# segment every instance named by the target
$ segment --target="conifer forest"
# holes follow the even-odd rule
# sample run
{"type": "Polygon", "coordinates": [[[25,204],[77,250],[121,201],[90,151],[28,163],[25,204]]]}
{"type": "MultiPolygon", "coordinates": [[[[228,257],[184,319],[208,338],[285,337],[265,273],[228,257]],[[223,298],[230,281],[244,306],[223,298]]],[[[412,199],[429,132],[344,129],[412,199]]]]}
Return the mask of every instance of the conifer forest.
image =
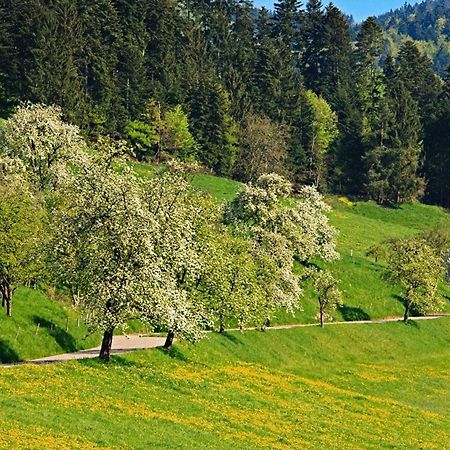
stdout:
{"type": "Polygon", "coordinates": [[[195,159],[216,174],[247,181],[264,172],[264,164],[287,176],[295,185],[314,184],[323,192],[362,196],[384,204],[399,204],[416,199],[445,206],[450,206],[450,156],[449,151],[450,77],[444,66],[448,35],[448,6],[445,1],[425,2],[355,24],[336,7],[311,0],[304,5],[296,0],[280,0],[272,11],[254,6],[249,0],[98,0],[1,0],[0,5],[0,115],[6,117],[19,104],[26,102],[60,105],[66,119],[80,127],[87,138],[94,141],[100,133],[127,140],[134,148],[139,160],[195,159]],[[251,145],[261,133],[275,137],[266,143],[265,155],[257,155],[251,145]],[[423,44],[427,39],[442,42],[429,58],[423,44]],[[168,129],[184,125],[184,133],[174,139],[168,129]],[[394,32],[404,38],[391,39],[394,32]],[[417,20],[407,23],[412,13],[417,20]]]}

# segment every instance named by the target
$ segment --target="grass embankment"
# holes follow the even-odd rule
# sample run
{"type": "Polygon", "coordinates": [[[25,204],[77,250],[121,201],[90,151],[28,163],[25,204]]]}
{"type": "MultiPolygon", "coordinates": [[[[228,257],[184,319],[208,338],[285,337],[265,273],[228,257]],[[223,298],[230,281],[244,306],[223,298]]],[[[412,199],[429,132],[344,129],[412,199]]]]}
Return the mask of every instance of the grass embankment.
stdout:
{"type": "Polygon", "coordinates": [[[4,310],[0,310],[0,362],[11,362],[42,357],[49,355],[70,352],[98,345],[99,339],[98,335],[87,336],[87,331],[78,312],[68,304],[58,301],[50,300],[44,293],[23,287],[16,291],[13,301],[13,317],[7,318],[4,310]]]}
{"type": "MultiPolygon", "coordinates": [[[[341,254],[341,259],[327,266],[340,281],[343,294],[344,307],[336,315],[336,319],[342,320],[374,319],[391,316],[399,316],[403,314],[403,307],[400,287],[392,286],[383,279],[384,261],[377,262],[372,258],[366,256],[367,250],[374,244],[380,243],[388,239],[411,236],[424,230],[433,228],[440,224],[450,229],[450,214],[442,208],[418,204],[404,205],[398,208],[383,208],[372,202],[357,202],[353,204],[340,201],[336,198],[329,199],[333,209],[330,218],[333,225],[337,227],[340,232],[338,240],[338,249],[341,254]]],[[[445,302],[445,311],[450,312],[450,288],[443,283],[440,290],[445,302]]],[[[314,316],[306,308],[304,318],[310,319],[314,316]]]]}
{"type": "Polygon", "coordinates": [[[213,335],[196,346],[177,344],[170,354],[158,350],[115,357],[109,366],[95,361],[80,361],[48,366],[20,366],[3,370],[0,379],[0,448],[61,449],[84,448],[157,449],[201,449],[384,448],[448,448],[450,444],[450,414],[448,406],[450,379],[448,368],[450,357],[450,319],[440,319],[407,325],[400,323],[381,325],[345,325],[330,327],[261,332],[231,333],[224,336],[213,335]]]}
{"type": "MultiPolygon", "coordinates": [[[[317,262],[320,266],[328,267],[341,282],[344,306],[334,313],[334,319],[343,321],[366,320],[402,316],[404,309],[401,289],[386,282],[383,278],[385,263],[366,256],[366,253],[371,246],[392,238],[398,238],[410,236],[439,225],[450,227],[450,214],[442,208],[420,204],[403,205],[398,208],[387,208],[379,206],[372,202],[351,202],[344,198],[328,197],[328,201],[333,208],[330,218],[332,224],[339,230],[338,247],[341,257],[339,261],[328,264],[317,262]]],[[[232,199],[243,185],[235,181],[210,175],[198,174],[193,179],[193,185],[208,192],[221,202],[232,199]]],[[[296,313],[295,318],[281,311],[272,323],[312,323],[317,322],[318,309],[316,295],[310,289],[306,289],[302,301],[303,311],[296,313]]],[[[155,166],[144,164],[133,164],[134,169],[142,176],[148,176],[155,171],[155,166]]],[[[450,288],[443,283],[440,290],[445,300],[444,312],[450,312],[450,288]]]]}
{"type": "MultiPolygon", "coordinates": [[[[376,262],[364,254],[371,245],[390,238],[413,235],[424,229],[443,223],[450,227],[450,215],[444,209],[419,204],[405,205],[398,209],[382,208],[371,202],[362,202],[352,203],[331,197],[327,200],[334,207],[330,217],[332,222],[340,231],[338,242],[338,248],[342,256],[340,260],[328,265],[330,269],[341,282],[344,305],[333,317],[337,320],[348,320],[373,319],[402,315],[403,309],[400,289],[385,282],[382,278],[384,268],[382,262],[376,262]]],[[[85,341],[86,330],[81,321],[78,327],[78,313],[70,306],[47,299],[44,294],[26,289],[19,289],[15,296],[13,318],[9,319],[0,314],[0,361],[6,362],[39,357],[57,353],[68,352],[99,344],[98,336],[90,337],[85,341]],[[66,332],[68,316],[70,328],[66,332]],[[37,322],[41,324],[36,335],[37,322]]],[[[229,200],[234,197],[242,185],[234,181],[209,175],[200,174],[193,177],[193,185],[208,192],[220,201],[229,200]]],[[[318,309],[315,294],[307,289],[301,301],[304,311],[297,313],[295,317],[281,313],[273,323],[309,323],[316,322],[318,309]]],[[[156,168],[150,165],[132,164],[136,171],[143,176],[149,176],[156,168]]],[[[450,289],[443,285],[441,291],[444,296],[446,306],[445,311],[450,312],[450,289]]],[[[130,332],[142,330],[142,324],[132,322],[130,332]]]]}

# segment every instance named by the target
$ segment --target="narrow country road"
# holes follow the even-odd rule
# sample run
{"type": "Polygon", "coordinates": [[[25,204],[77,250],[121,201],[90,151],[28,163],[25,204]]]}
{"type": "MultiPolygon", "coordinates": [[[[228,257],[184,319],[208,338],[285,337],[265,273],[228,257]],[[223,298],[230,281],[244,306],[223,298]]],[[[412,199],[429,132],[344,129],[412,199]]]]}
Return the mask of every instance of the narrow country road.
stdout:
{"type": "MultiPolygon", "coordinates": [[[[111,353],[113,355],[121,354],[139,350],[158,348],[163,346],[165,342],[165,337],[154,337],[142,335],[137,335],[125,336],[122,335],[118,336],[114,336],[111,353]]],[[[0,367],[12,367],[19,364],[48,364],[72,360],[78,360],[92,358],[96,358],[99,353],[100,347],[96,347],[91,349],[45,357],[24,362],[9,364],[1,364],[0,367]]],[[[375,324],[379,324],[397,322],[404,319],[401,317],[383,319],[342,322],[328,322],[325,326],[348,325],[375,324]]],[[[319,327],[317,322],[312,324],[302,324],[280,325],[266,328],[265,331],[313,327],[319,327]]],[[[418,317],[412,317],[409,319],[415,321],[432,320],[446,317],[450,318],[450,314],[435,314],[433,315],[418,317]]],[[[225,331],[249,331],[260,330],[259,326],[250,328],[238,329],[228,329],[225,331]]]]}
{"type": "MultiPolygon", "coordinates": [[[[350,325],[373,324],[379,324],[396,322],[403,321],[403,317],[391,317],[393,318],[379,319],[370,320],[352,321],[348,321],[326,322],[324,326],[341,325],[350,325]]],[[[317,327],[321,325],[318,323],[313,323],[309,324],[301,324],[279,325],[270,326],[265,329],[266,331],[275,330],[292,329],[296,328],[317,327]]],[[[450,314],[445,313],[443,314],[432,314],[425,316],[414,317],[410,317],[409,320],[415,321],[432,320],[446,317],[450,318],[450,314]]],[[[251,327],[249,328],[245,328],[242,330],[239,328],[228,329],[225,331],[249,331],[260,330],[260,327],[251,327]]]]}

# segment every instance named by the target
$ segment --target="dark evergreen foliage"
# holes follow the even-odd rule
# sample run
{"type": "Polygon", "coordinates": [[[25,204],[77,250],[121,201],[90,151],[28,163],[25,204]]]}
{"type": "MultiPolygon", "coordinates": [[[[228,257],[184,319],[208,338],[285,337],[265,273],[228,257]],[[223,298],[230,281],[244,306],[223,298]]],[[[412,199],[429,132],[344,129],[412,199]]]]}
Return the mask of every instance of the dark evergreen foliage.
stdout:
{"type": "MultiPolygon", "coordinates": [[[[156,133],[154,148],[162,132],[148,108],[155,105],[164,113],[179,104],[189,117],[189,128],[196,141],[192,148],[198,161],[218,174],[229,175],[240,172],[233,169],[245,118],[251,114],[266,118],[286,131],[286,171],[295,183],[311,182],[311,150],[317,132],[316,117],[307,101],[307,89],[327,101],[337,115],[339,135],[320,157],[322,177],[320,187],[331,191],[371,196],[381,202],[401,202],[420,197],[426,182],[425,199],[450,207],[450,78],[440,79],[448,60],[449,48],[445,44],[450,35],[450,0],[426,1],[418,5],[404,7],[376,19],[371,17],[357,27],[331,3],[326,8],[320,0],[308,0],[304,6],[299,0],[278,0],[272,12],[255,8],[250,0],[0,0],[0,117],[7,117],[19,103],[27,101],[61,105],[67,119],[79,125],[89,138],[105,133],[115,138],[129,138],[132,123],[156,133]],[[394,53],[388,55],[385,36],[393,30],[413,39],[424,39],[437,44],[432,62],[412,40],[401,41],[394,53]]],[[[152,155],[161,153],[152,148],[152,155]]]]}

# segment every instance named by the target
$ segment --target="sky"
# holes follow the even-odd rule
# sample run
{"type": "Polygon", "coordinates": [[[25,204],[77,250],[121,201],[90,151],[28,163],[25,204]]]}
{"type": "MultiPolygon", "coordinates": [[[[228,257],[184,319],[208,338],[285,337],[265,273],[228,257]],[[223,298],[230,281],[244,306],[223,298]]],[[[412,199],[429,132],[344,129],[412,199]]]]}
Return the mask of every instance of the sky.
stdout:
{"type": "MultiPolygon", "coordinates": [[[[352,15],[356,21],[361,21],[372,15],[378,15],[401,6],[405,3],[405,0],[333,0],[333,3],[348,15],[352,15]]],[[[257,6],[265,6],[270,10],[273,6],[274,0],[254,0],[254,4],[257,6]]],[[[327,0],[322,0],[323,4],[326,5],[330,2],[327,0]]],[[[410,1],[407,3],[415,3],[415,1],[410,1]]],[[[302,0],[302,4],[306,2],[306,0],[302,0]]]]}

